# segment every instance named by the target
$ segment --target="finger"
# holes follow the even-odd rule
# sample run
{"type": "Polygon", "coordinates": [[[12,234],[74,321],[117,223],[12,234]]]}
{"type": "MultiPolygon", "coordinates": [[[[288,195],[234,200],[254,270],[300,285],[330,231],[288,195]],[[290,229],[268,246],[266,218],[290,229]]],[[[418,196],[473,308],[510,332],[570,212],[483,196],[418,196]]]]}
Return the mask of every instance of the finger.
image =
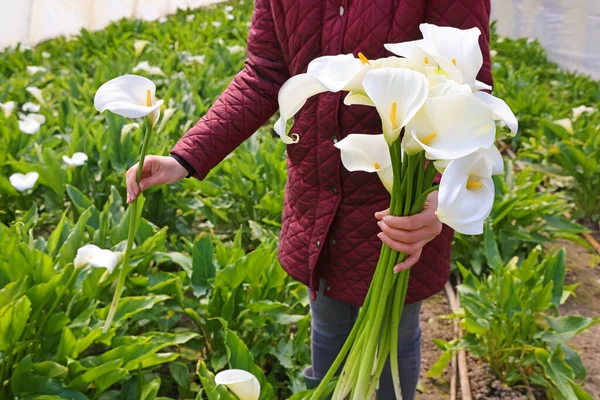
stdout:
{"type": "Polygon", "coordinates": [[[389,207],[388,209],[381,211],[375,213],[375,216],[378,220],[382,220],[383,217],[387,215],[389,215],[389,207]]]}
{"type": "Polygon", "coordinates": [[[139,193],[139,188],[136,180],[136,176],[138,165],[137,163],[129,169],[126,174],[127,198],[127,203],[131,203],[139,193]]]}
{"type": "Polygon", "coordinates": [[[142,179],[139,184],[139,187],[141,191],[145,191],[153,186],[163,183],[164,179],[164,175],[160,173],[156,173],[156,174],[146,177],[142,178],[142,179]]]}
{"type": "Polygon", "coordinates": [[[424,210],[426,211],[410,216],[386,216],[381,219],[389,226],[393,228],[401,229],[410,231],[417,230],[426,226],[434,224],[438,222],[438,219],[436,214],[430,210],[424,210]]]}
{"type": "Polygon", "coordinates": [[[378,225],[384,234],[394,240],[405,243],[416,243],[422,241],[430,241],[436,237],[439,233],[437,225],[440,225],[439,230],[441,230],[441,223],[433,225],[429,225],[425,227],[412,231],[394,228],[391,227],[382,221],[378,221],[378,225]]]}
{"type": "Polygon", "coordinates": [[[415,243],[404,243],[393,239],[389,237],[382,232],[377,235],[386,245],[394,250],[407,254],[412,254],[421,250],[422,248],[428,241],[423,240],[415,243]]]}
{"type": "Polygon", "coordinates": [[[419,260],[422,252],[422,250],[419,250],[419,251],[410,255],[403,261],[394,267],[394,272],[399,272],[410,268],[416,264],[419,260]]]}

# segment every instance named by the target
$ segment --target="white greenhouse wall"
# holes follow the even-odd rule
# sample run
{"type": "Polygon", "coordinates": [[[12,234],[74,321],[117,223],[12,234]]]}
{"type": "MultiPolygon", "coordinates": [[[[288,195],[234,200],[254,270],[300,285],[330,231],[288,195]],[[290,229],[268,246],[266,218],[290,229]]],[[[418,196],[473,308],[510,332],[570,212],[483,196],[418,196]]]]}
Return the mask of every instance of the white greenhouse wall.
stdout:
{"type": "Polygon", "coordinates": [[[175,13],[179,9],[195,8],[224,0],[0,0],[0,50],[21,43],[33,45],[58,36],[76,34],[83,28],[90,30],[101,30],[111,22],[124,18],[137,18],[145,20],[156,20],[163,16],[175,13]]]}
{"type": "Polygon", "coordinates": [[[496,20],[496,28],[499,35],[514,38],[534,38],[538,40],[547,52],[549,59],[566,69],[573,70],[590,75],[596,79],[600,79],[600,0],[492,0],[492,20],[496,20]]]}

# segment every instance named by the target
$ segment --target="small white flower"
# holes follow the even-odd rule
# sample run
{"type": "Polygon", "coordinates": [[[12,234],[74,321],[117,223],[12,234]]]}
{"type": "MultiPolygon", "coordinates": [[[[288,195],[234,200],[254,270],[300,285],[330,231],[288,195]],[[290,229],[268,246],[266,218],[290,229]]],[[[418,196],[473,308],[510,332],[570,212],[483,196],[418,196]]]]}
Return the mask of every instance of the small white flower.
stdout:
{"type": "Polygon", "coordinates": [[[573,120],[577,119],[584,113],[590,114],[594,113],[599,110],[595,107],[588,107],[584,105],[581,105],[581,106],[573,108],[572,110],[573,114],[573,120]]]}
{"type": "Polygon", "coordinates": [[[156,66],[151,66],[148,61],[142,61],[135,67],[131,70],[135,73],[140,72],[138,71],[143,71],[151,75],[160,75],[164,76],[165,75],[161,68],[156,66]]]}
{"type": "Polygon", "coordinates": [[[41,89],[38,88],[33,86],[31,86],[26,88],[26,91],[30,93],[38,102],[42,104],[46,104],[45,100],[42,93],[41,89]]]}
{"type": "Polygon", "coordinates": [[[204,55],[199,55],[195,56],[188,56],[185,58],[185,62],[188,63],[197,63],[201,65],[204,64],[206,56],[204,55]]]}
{"type": "Polygon", "coordinates": [[[144,40],[136,40],[133,44],[136,56],[137,56],[141,55],[145,47],[149,44],[150,44],[150,41],[144,40]]]}
{"type": "Polygon", "coordinates": [[[215,28],[217,28],[221,26],[222,25],[221,22],[217,21],[213,21],[212,24],[215,28]]]}
{"type": "Polygon", "coordinates": [[[496,50],[490,50],[490,53],[491,57],[496,57],[498,53],[496,50]]]}
{"type": "Polygon", "coordinates": [[[36,118],[27,116],[23,119],[18,121],[18,124],[19,128],[23,133],[31,135],[37,133],[40,129],[41,125],[40,123],[36,118]]]}
{"type": "Polygon", "coordinates": [[[34,112],[34,113],[39,111],[41,107],[40,105],[31,102],[27,102],[22,106],[22,110],[26,112],[34,112]]]}
{"type": "Polygon", "coordinates": [[[505,39],[505,38],[500,36],[499,38],[498,36],[497,43],[502,43],[505,39]]]}
{"type": "Polygon", "coordinates": [[[574,132],[571,120],[567,118],[562,119],[553,121],[553,123],[560,126],[564,128],[568,133],[573,134],[574,132]]]}
{"type": "Polygon", "coordinates": [[[130,123],[123,125],[121,132],[121,135],[122,137],[128,134],[133,130],[137,129],[141,126],[139,124],[134,122],[135,123],[130,123]]]}
{"type": "Polygon", "coordinates": [[[42,53],[42,57],[46,59],[50,58],[51,56],[51,54],[45,51],[43,52],[42,53]]]}
{"type": "Polygon", "coordinates": [[[32,75],[34,75],[38,73],[43,73],[47,72],[47,69],[45,67],[41,66],[27,66],[26,68],[28,73],[32,75]]]}
{"type": "Polygon", "coordinates": [[[78,249],[77,254],[74,260],[74,266],[77,268],[87,264],[99,268],[105,268],[111,273],[114,269],[118,261],[118,254],[109,250],[100,249],[97,245],[88,244],[78,249]]]}
{"type": "Polygon", "coordinates": [[[531,37],[529,37],[526,42],[528,44],[530,44],[534,42],[535,40],[535,38],[531,37]]]}
{"type": "Polygon", "coordinates": [[[24,118],[32,118],[36,120],[40,125],[42,125],[46,122],[46,118],[44,115],[35,113],[30,113],[24,118]]]}
{"type": "Polygon", "coordinates": [[[164,129],[165,125],[175,112],[177,110],[174,108],[166,108],[164,112],[159,126],[159,130],[160,130],[164,129]]]}
{"type": "Polygon", "coordinates": [[[196,15],[194,14],[189,14],[191,15],[187,15],[186,18],[187,21],[193,21],[195,19],[196,15]]]}
{"type": "Polygon", "coordinates": [[[234,45],[232,46],[227,46],[227,50],[228,50],[230,54],[234,54],[242,52],[244,52],[246,48],[240,45],[234,45]]]}
{"type": "Polygon", "coordinates": [[[225,12],[229,13],[233,11],[234,7],[230,5],[229,5],[224,8],[225,12]]]}
{"type": "Polygon", "coordinates": [[[228,20],[233,20],[235,19],[234,15],[228,13],[227,12],[226,17],[228,20]]]}
{"type": "Polygon", "coordinates": [[[23,52],[27,51],[32,50],[32,47],[28,45],[24,44],[21,44],[20,47],[19,46],[21,52],[23,52]]]}
{"type": "Polygon", "coordinates": [[[218,385],[225,385],[241,400],[258,400],[260,393],[260,384],[256,377],[248,371],[237,369],[231,369],[222,371],[215,375],[215,383],[218,385]]]}
{"type": "Polygon", "coordinates": [[[159,23],[163,23],[167,22],[168,18],[164,16],[162,18],[161,16],[158,20],[159,23]]]}
{"type": "Polygon", "coordinates": [[[84,165],[87,161],[88,157],[85,153],[81,152],[76,152],[70,157],[63,155],[62,158],[65,163],[70,166],[80,166],[84,165]]]}
{"type": "Polygon", "coordinates": [[[2,108],[5,116],[7,118],[11,115],[16,107],[16,103],[13,101],[9,101],[5,103],[4,104],[0,103],[0,108],[2,108]]]}
{"type": "Polygon", "coordinates": [[[12,174],[9,178],[11,185],[17,190],[21,192],[33,188],[39,177],[39,174],[36,172],[30,172],[26,174],[18,173],[12,174]]]}

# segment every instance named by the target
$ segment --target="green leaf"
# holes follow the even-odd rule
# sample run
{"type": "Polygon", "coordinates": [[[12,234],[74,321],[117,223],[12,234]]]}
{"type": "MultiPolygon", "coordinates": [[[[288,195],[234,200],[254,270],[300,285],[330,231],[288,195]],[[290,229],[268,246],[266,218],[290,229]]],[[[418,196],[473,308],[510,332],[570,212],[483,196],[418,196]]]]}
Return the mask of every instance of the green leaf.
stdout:
{"type": "Polygon", "coordinates": [[[490,219],[485,221],[484,234],[484,246],[486,259],[491,268],[501,268],[504,264],[501,257],[493,230],[492,223],[490,219]]]}
{"type": "Polygon", "coordinates": [[[88,209],[82,213],[73,230],[69,234],[57,255],[57,260],[59,265],[63,266],[73,262],[77,253],[77,251],[83,244],[83,237],[88,220],[91,216],[91,210],[88,209]]]}
{"type": "Polygon", "coordinates": [[[73,186],[66,184],[66,190],[68,195],[72,202],[72,203],[79,214],[83,213],[85,210],[90,209],[91,211],[91,216],[88,222],[94,229],[98,229],[99,225],[99,212],[92,203],[80,190],[73,186]]]}
{"type": "Polygon", "coordinates": [[[61,219],[48,238],[48,242],[47,247],[50,255],[53,259],[55,257],[58,251],[63,244],[67,237],[69,232],[65,228],[65,223],[67,219],[67,214],[68,210],[65,210],[62,215],[61,219]]]}
{"type": "Polygon", "coordinates": [[[453,354],[451,350],[447,350],[442,353],[439,359],[435,362],[429,370],[427,374],[428,377],[432,377],[436,378],[441,376],[449,363],[452,359],[453,354]]]}
{"type": "Polygon", "coordinates": [[[5,351],[14,347],[21,338],[21,336],[27,324],[31,311],[31,302],[26,296],[22,296],[17,300],[0,308],[0,351],[5,351]]]}
{"type": "Polygon", "coordinates": [[[169,370],[175,381],[178,385],[186,389],[189,389],[191,384],[190,372],[185,364],[177,362],[173,362],[169,364],[169,370]]]}
{"type": "MultiPolygon", "coordinates": [[[[120,299],[119,303],[116,310],[113,323],[117,323],[129,318],[145,310],[153,308],[157,304],[169,299],[169,296],[163,295],[149,295],[145,296],[125,297],[120,299]]],[[[107,317],[110,309],[110,305],[96,311],[98,318],[104,321],[107,317]]]]}
{"type": "Polygon", "coordinates": [[[600,323],[600,318],[592,318],[577,316],[565,316],[554,318],[546,316],[546,320],[554,332],[547,332],[542,335],[542,340],[554,344],[565,343],[578,334],[599,323],[600,323]]]}
{"type": "Polygon", "coordinates": [[[122,366],[123,362],[123,359],[115,359],[95,367],[89,369],[84,373],[80,375],[73,379],[69,387],[81,390],[86,388],[89,384],[93,382],[100,377],[122,366]]]}
{"type": "Polygon", "coordinates": [[[58,378],[62,379],[66,377],[68,373],[68,368],[62,365],[52,361],[44,361],[39,363],[33,364],[33,371],[38,374],[45,376],[49,378],[58,378]]]}
{"type": "Polygon", "coordinates": [[[194,292],[194,296],[199,297],[205,295],[208,288],[209,280],[215,278],[216,272],[213,260],[214,247],[213,247],[210,236],[204,236],[194,244],[192,256],[193,258],[191,282],[194,292]]]}
{"type": "Polygon", "coordinates": [[[145,385],[143,389],[139,399],[142,400],[154,400],[156,397],[160,388],[161,384],[161,380],[160,378],[156,378],[156,379],[152,381],[145,385]]]}

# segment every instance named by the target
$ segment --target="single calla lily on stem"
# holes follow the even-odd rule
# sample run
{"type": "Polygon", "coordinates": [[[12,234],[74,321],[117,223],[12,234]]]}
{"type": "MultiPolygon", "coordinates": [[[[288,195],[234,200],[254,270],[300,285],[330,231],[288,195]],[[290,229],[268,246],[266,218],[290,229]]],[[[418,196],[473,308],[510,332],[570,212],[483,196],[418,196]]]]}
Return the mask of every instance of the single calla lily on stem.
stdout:
{"type": "Polygon", "coordinates": [[[247,371],[238,369],[231,369],[222,371],[215,375],[215,383],[218,385],[223,385],[227,387],[241,400],[258,400],[260,395],[260,384],[258,380],[254,375],[247,371]]]}
{"type": "MultiPolygon", "coordinates": [[[[160,108],[164,101],[155,97],[156,85],[150,80],[141,76],[131,75],[125,75],[106,82],[98,90],[94,99],[94,104],[97,110],[102,112],[107,109],[116,114],[131,118],[137,118],[146,117],[146,124],[139,159],[137,174],[137,183],[140,181],[146,153],[153,126],[158,122],[160,114],[160,108]]],[[[125,282],[126,274],[130,259],[137,228],[137,209],[138,203],[137,198],[130,204],[130,220],[127,244],[113,299],[103,330],[105,333],[109,329],[117,309],[125,282]]]]}
{"type": "Polygon", "coordinates": [[[71,157],[64,155],[62,156],[63,162],[70,166],[80,166],[84,165],[87,161],[88,157],[85,153],[81,152],[75,152],[71,157]]]}
{"type": "Polygon", "coordinates": [[[15,173],[9,176],[9,180],[12,186],[18,191],[23,192],[34,187],[40,175],[36,172],[30,172],[25,174],[19,173],[15,173]]]}
{"type": "Polygon", "coordinates": [[[94,100],[94,106],[100,112],[107,110],[119,115],[129,118],[136,118],[147,117],[152,124],[156,123],[160,115],[160,108],[165,101],[159,100],[155,97],[156,87],[152,81],[146,78],[135,75],[125,75],[113,79],[103,84],[96,93],[94,100]]]}
{"type": "Polygon", "coordinates": [[[357,134],[351,134],[334,145],[341,150],[341,159],[344,166],[348,171],[362,171],[371,173],[376,172],[387,190],[391,193],[393,185],[393,176],[392,163],[388,145],[383,135],[357,134]]]}
{"type": "Polygon", "coordinates": [[[366,93],[373,102],[381,118],[384,137],[390,146],[399,136],[402,129],[415,115],[423,105],[427,99],[429,88],[427,78],[422,74],[405,68],[384,68],[368,71],[363,80],[363,86],[366,93]]]}
{"type": "MultiPolygon", "coordinates": [[[[503,173],[504,169],[504,162],[502,156],[500,152],[495,146],[490,146],[492,147],[478,149],[472,156],[480,155],[489,159],[492,164],[492,175],[498,175],[503,173]]],[[[439,173],[444,173],[445,169],[452,160],[435,160],[434,164],[439,173]]],[[[466,156],[469,157],[470,155],[466,156]]]]}

